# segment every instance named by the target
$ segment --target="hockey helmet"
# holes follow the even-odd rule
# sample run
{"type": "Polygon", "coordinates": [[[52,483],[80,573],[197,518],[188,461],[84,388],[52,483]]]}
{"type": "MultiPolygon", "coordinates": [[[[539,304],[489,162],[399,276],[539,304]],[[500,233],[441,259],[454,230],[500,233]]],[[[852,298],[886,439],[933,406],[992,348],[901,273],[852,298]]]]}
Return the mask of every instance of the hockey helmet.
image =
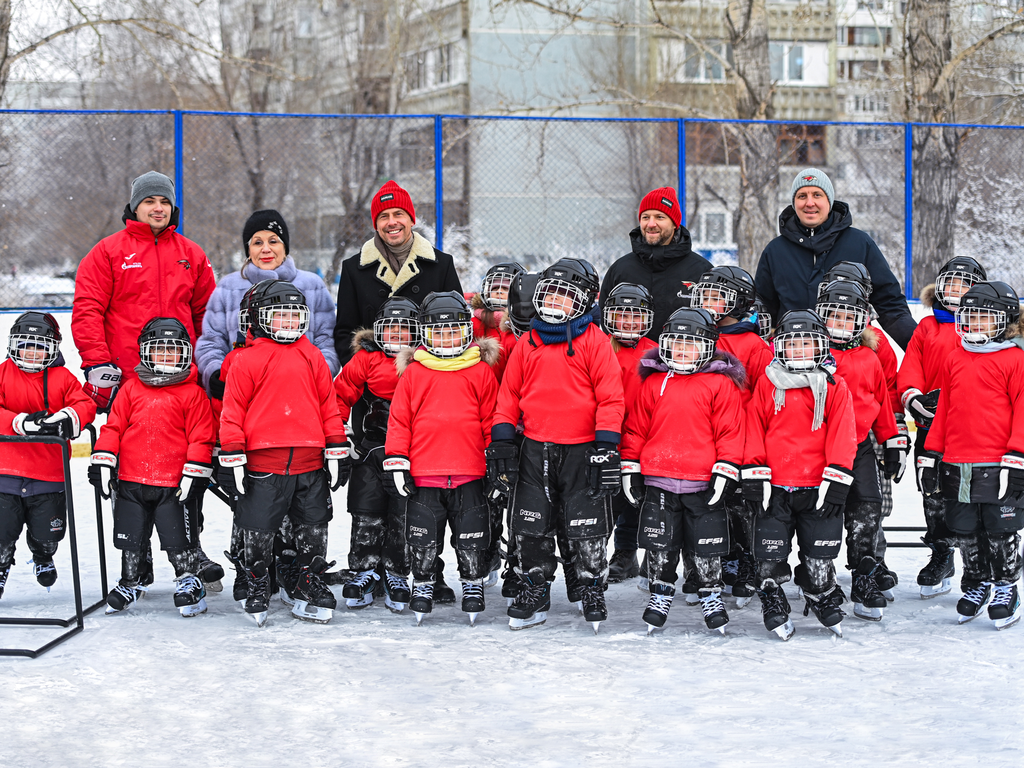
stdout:
{"type": "Polygon", "coordinates": [[[238,332],[240,336],[240,341],[244,342],[250,328],[249,314],[248,309],[250,299],[252,293],[259,283],[251,286],[243,295],[239,303],[238,328],[238,332]]]}
{"type": "Polygon", "coordinates": [[[141,365],[152,373],[166,375],[188,371],[192,361],[193,349],[189,334],[181,321],[175,318],[158,317],[152,319],[145,324],[138,338],[141,365]]]}
{"type": "Polygon", "coordinates": [[[517,262],[504,262],[490,266],[485,274],[480,295],[481,300],[486,308],[493,311],[506,309],[513,279],[518,274],[526,271],[524,267],[517,262]],[[504,298],[500,295],[504,293],[504,298]]]}
{"type": "Polygon", "coordinates": [[[818,286],[818,296],[822,293],[829,284],[836,281],[848,281],[858,283],[862,288],[866,296],[870,297],[872,290],[872,283],[870,273],[864,264],[848,261],[841,261],[831,267],[824,275],[818,286]]]}
{"type": "Polygon", "coordinates": [[[537,285],[533,300],[538,317],[543,321],[554,324],[564,323],[580,317],[590,311],[599,289],[599,279],[595,269],[587,260],[572,258],[562,258],[543,271],[537,285]]]}
{"type": "Polygon", "coordinates": [[[775,358],[791,371],[802,372],[810,371],[824,363],[829,357],[830,342],[828,332],[820,317],[812,310],[791,310],[783,315],[776,329],[774,340],[774,348],[775,358]]]}
{"type": "Polygon", "coordinates": [[[659,338],[659,357],[670,370],[676,373],[687,374],[699,371],[712,359],[719,334],[715,321],[707,310],[696,308],[680,308],[674,312],[664,326],[659,338]]]}
{"type": "Polygon", "coordinates": [[[59,344],[62,338],[57,322],[51,314],[35,311],[22,313],[14,322],[11,328],[9,340],[9,356],[18,368],[29,373],[39,372],[56,362],[59,352],[59,344]]]}
{"type": "Polygon", "coordinates": [[[748,315],[756,295],[753,278],[744,270],[735,266],[718,266],[704,273],[691,290],[691,307],[705,309],[717,321],[726,316],[740,320],[748,315]]]}
{"type": "Polygon", "coordinates": [[[816,311],[824,323],[831,339],[835,342],[842,344],[857,338],[863,333],[869,321],[870,307],[867,296],[860,283],[844,280],[834,280],[820,294],[817,301],[816,311]]]}
{"type": "Polygon", "coordinates": [[[451,358],[459,356],[469,347],[473,340],[472,312],[462,294],[455,291],[432,292],[425,297],[419,312],[420,333],[423,345],[432,355],[442,358],[451,358]]]}
{"type": "Polygon", "coordinates": [[[1020,304],[1016,291],[1006,283],[1000,281],[978,282],[960,298],[960,304],[955,313],[955,324],[957,333],[965,343],[972,345],[982,345],[990,341],[1000,341],[1005,339],[1007,328],[1018,323],[1020,316],[1020,304]]]}
{"type": "Polygon", "coordinates": [[[418,319],[420,310],[416,303],[406,297],[392,297],[382,305],[373,324],[373,335],[375,343],[388,357],[395,357],[403,347],[416,347],[419,343],[419,323],[418,319]]]}
{"type": "Polygon", "coordinates": [[[765,307],[763,303],[759,298],[755,298],[754,302],[751,309],[756,312],[760,337],[766,340],[771,337],[772,325],[772,318],[765,307]]]}
{"type": "Polygon", "coordinates": [[[309,327],[310,314],[304,294],[290,282],[277,280],[265,280],[257,284],[251,291],[248,306],[249,319],[254,336],[270,338],[281,343],[292,343],[305,334],[309,327]]]}
{"type": "Polygon", "coordinates": [[[533,299],[541,274],[524,272],[515,276],[510,290],[507,311],[507,316],[510,326],[517,337],[529,331],[531,321],[536,315],[533,299]]]}
{"type": "Polygon", "coordinates": [[[638,341],[649,333],[653,325],[654,311],[653,297],[646,287],[630,283],[618,283],[603,299],[603,323],[607,332],[621,342],[635,346],[638,341]]]}
{"type": "Polygon", "coordinates": [[[935,290],[936,298],[941,306],[948,311],[955,312],[961,301],[961,297],[967,293],[975,284],[987,280],[987,273],[984,267],[977,261],[970,257],[958,257],[948,261],[940,269],[936,279],[935,290]]]}

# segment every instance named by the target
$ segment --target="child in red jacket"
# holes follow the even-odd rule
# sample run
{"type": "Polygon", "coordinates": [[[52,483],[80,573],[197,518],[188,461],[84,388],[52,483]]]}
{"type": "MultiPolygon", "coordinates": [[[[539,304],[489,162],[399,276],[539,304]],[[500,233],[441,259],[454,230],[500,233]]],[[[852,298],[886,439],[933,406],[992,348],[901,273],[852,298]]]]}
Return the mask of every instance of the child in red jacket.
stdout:
{"type": "Polygon", "coordinates": [[[473,312],[473,338],[493,338],[500,344],[498,361],[492,367],[499,385],[507,362],[506,339],[509,333],[504,326],[504,321],[507,311],[510,291],[515,278],[527,270],[517,262],[504,262],[490,266],[485,275],[480,292],[467,297],[473,312]]]}
{"type": "Polygon", "coordinates": [[[418,306],[408,298],[394,297],[383,304],[371,329],[356,330],[352,344],[353,355],[333,382],[342,421],[349,424],[352,435],[354,461],[351,480],[348,485],[348,511],[352,516],[349,561],[352,578],[342,587],[348,608],[356,609],[372,605],[375,585],[383,579],[386,606],[394,612],[402,612],[410,601],[410,591],[406,576],[409,571],[405,530],[405,506],[387,492],[382,471],[389,410],[399,379],[394,359],[405,349],[417,347],[419,343],[418,306]]]}
{"type": "Polygon", "coordinates": [[[839,607],[845,598],[835,579],[834,561],[842,542],[844,504],[853,476],[851,470],[857,446],[854,414],[847,382],[837,376],[829,354],[829,335],[818,314],[805,309],[787,312],[779,321],[774,343],[775,359],[757,385],[747,406],[743,493],[758,513],[754,523],[753,551],[757,562],[760,598],[765,627],[787,641],[794,631],[789,615],[790,607],[781,585],[791,579],[788,561],[794,532],[797,536],[801,556],[795,580],[806,598],[805,615],[812,610],[820,622],[838,634],[844,613],[839,607]],[[763,508],[765,482],[772,488],[767,509],[763,508]]]}
{"type": "Polygon", "coordinates": [[[536,313],[530,333],[519,340],[510,358],[499,393],[488,455],[488,480],[502,492],[515,491],[510,503],[511,531],[515,537],[521,586],[508,610],[512,630],[544,623],[550,604],[550,585],[556,569],[555,532],[564,531],[569,550],[561,552],[566,574],[573,568],[579,581],[583,614],[596,630],[607,617],[604,592],[607,575],[607,540],[610,533],[610,497],[620,489],[618,446],[624,411],[621,369],[606,337],[593,322],[599,281],[593,266],[581,259],[562,259],[544,271],[533,296],[536,313]],[[515,444],[516,428],[521,416],[524,427],[521,449],[515,444]]]}
{"type": "Polygon", "coordinates": [[[486,447],[498,386],[490,367],[497,357],[498,345],[492,338],[473,341],[470,309],[461,294],[451,291],[428,293],[419,312],[419,325],[423,346],[414,351],[407,349],[398,358],[400,376],[391,406],[386,440],[384,468],[386,489],[406,500],[406,527],[413,577],[413,592],[410,604],[419,624],[432,610],[437,559],[443,548],[446,523],[450,525],[462,584],[462,610],[468,614],[471,625],[485,607],[483,584],[488,573],[491,524],[483,487],[486,447]]]}
{"type": "Polygon", "coordinates": [[[215,427],[208,397],[197,381],[197,370],[192,364],[192,345],[184,325],[175,318],[154,318],[145,325],[139,339],[141,363],[135,368],[139,378],[127,379],[113,405],[108,419],[97,439],[89,470],[89,479],[105,498],[114,494],[114,546],[122,551],[122,576],[117,586],[107,595],[108,614],[124,611],[141,596],[140,573],[141,555],[154,527],[175,571],[177,586],[173,601],[183,616],[194,616],[206,612],[205,588],[199,577],[199,499],[209,483],[215,427]]]}
{"type": "Polygon", "coordinates": [[[898,483],[906,467],[908,448],[907,436],[899,435],[880,358],[876,353],[877,335],[869,326],[870,308],[867,295],[857,282],[836,280],[819,294],[816,310],[826,325],[831,341],[831,351],[838,373],[846,382],[851,394],[856,423],[857,452],[852,469],[854,478],[845,505],[844,518],[847,535],[847,568],[853,572],[851,597],[855,616],[869,620],[881,620],[887,600],[892,599],[892,592],[886,594],[883,586],[896,584],[896,576],[887,569],[878,548],[883,512],[879,470],[872,437],[883,447],[883,474],[898,483]]]}
{"type": "MultiPolygon", "coordinates": [[[[95,416],[96,406],[83,390],[76,377],[65,368],[59,349],[61,334],[53,315],[37,312],[26,312],[18,317],[12,326],[8,345],[9,357],[0,366],[0,434],[28,436],[55,436],[70,439],[77,437],[83,424],[89,424],[95,416]]],[[[49,590],[58,576],[52,559],[65,535],[67,513],[62,455],[59,446],[46,444],[2,443],[0,447],[0,592],[2,596],[22,529],[27,528],[26,537],[38,583],[49,590]]]]}
{"type": "Polygon", "coordinates": [[[715,350],[719,333],[710,314],[703,310],[682,308],[673,313],[659,338],[659,350],[646,353],[641,363],[642,386],[626,422],[622,445],[623,493],[631,503],[642,504],[640,516],[640,540],[646,550],[645,560],[649,574],[651,597],[643,617],[649,632],[664,625],[675,592],[676,568],[681,550],[687,552],[707,628],[725,632],[728,616],[720,596],[723,586],[722,556],[729,553],[729,522],[725,501],[739,485],[743,448],[743,367],[735,357],[715,350]]]}
{"type": "Polygon", "coordinates": [[[244,553],[234,559],[237,567],[244,569],[247,579],[246,614],[262,627],[266,622],[270,596],[269,568],[274,558],[274,537],[286,514],[292,518],[297,555],[292,563],[282,563],[288,573],[286,591],[294,596],[293,617],[318,623],[329,623],[337,601],[321,577],[331,564],[326,561],[328,523],[332,516],[329,493],[347,481],[350,469],[349,450],[328,366],[322,355],[304,335],[310,318],[305,296],[289,282],[268,280],[257,284],[250,295],[248,312],[253,343],[238,352],[226,384],[220,428],[220,465],[233,471],[224,477],[234,487],[227,490],[237,494],[237,521],[244,534],[244,553]]]}
{"type": "Polygon", "coordinates": [[[930,494],[941,488],[947,528],[957,537],[964,569],[961,586],[965,593],[956,606],[960,624],[974,619],[988,603],[988,614],[997,630],[1012,626],[1021,619],[1021,604],[1017,584],[1021,575],[1020,529],[1024,526],[1024,329],[1017,292],[1004,282],[978,282],[961,297],[954,325],[963,345],[950,351],[940,383],[941,394],[918,466],[922,468],[921,489],[930,494]]]}

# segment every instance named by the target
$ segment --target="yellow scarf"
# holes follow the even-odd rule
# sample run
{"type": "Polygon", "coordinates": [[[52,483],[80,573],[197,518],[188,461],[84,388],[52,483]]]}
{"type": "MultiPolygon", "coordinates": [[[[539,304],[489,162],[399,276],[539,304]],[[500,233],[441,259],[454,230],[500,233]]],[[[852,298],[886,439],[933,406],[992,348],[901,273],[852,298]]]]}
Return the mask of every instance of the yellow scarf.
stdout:
{"type": "Polygon", "coordinates": [[[413,357],[416,361],[433,370],[444,371],[455,371],[470,367],[480,362],[480,348],[474,343],[462,354],[454,358],[439,358],[422,349],[415,350],[413,357]]]}

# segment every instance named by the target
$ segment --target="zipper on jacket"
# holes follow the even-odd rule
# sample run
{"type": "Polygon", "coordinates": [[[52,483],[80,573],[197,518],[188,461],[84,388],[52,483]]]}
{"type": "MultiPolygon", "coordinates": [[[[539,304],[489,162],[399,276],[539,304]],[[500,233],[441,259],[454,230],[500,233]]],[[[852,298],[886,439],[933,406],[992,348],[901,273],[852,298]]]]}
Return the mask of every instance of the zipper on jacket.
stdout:
{"type": "Polygon", "coordinates": [[[446,487],[450,490],[453,486],[452,485],[452,478],[450,474],[448,477],[447,475],[447,483],[446,487]]]}
{"type": "Polygon", "coordinates": [[[285,470],[285,475],[290,475],[290,467],[293,458],[294,448],[290,446],[289,451],[289,455],[285,470]]]}

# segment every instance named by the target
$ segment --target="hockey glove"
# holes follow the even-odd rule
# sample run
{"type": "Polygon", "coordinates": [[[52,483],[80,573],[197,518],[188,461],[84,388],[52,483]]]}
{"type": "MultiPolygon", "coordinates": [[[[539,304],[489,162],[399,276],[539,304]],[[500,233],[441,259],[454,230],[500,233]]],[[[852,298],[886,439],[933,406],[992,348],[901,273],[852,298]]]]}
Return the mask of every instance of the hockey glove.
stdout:
{"type": "Polygon", "coordinates": [[[884,476],[895,483],[899,483],[906,469],[909,450],[908,436],[898,435],[884,442],[882,469],[884,476]]]}
{"type": "Polygon", "coordinates": [[[823,470],[822,481],[819,490],[816,508],[825,517],[835,517],[843,514],[848,493],[854,478],[850,471],[837,465],[829,465],[823,470]]]}
{"type": "Polygon", "coordinates": [[[621,461],[621,481],[623,494],[628,503],[634,507],[639,507],[643,498],[644,483],[640,463],[635,461],[621,461]]]}
{"type": "Polygon", "coordinates": [[[909,442],[909,432],[904,413],[897,412],[893,414],[896,422],[899,436],[907,437],[909,442]]]}
{"type": "Polygon", "coordinates": [[[212,464],[196,462],[188,462],[183,466],[182,476],[177,494],[182,504],[189,504],[202,497],[209,485],[213,470],[212,464]]]}
{"type": "Polygon", "coordinates": [[[939,465],[941,461],[941,455],[932,451],[926,451],[917,457],[916,463],[919,488],[924,496],[933,496],[939,494],[939,465]]]}
{"type": "Polygon", "coordinates": [[[59,437],[70,440],[78,437],[81,431],[78,414],[71,407],[65,407],[43,420],[39,426],[39,434],[59,437]]]}
{"type": "Polygon", "coordinates": [[[217,400],[223,400],[225,392],[225,384],[221,379],[221,372],[218,368],[209,378],[208,389],[210,397],[217,400]]]}
{"type": "Polygon", "coordinates": [[[415,494],[416,488],[411,473],[411,465],[409,459],[404,456],[387,456],[383,463],[383,470],[385,475],[384,488],[389,494],[402,498],[407,498],[415,494]]]}
{"type": "Polygon", "coordinates": [[[87,474],[89,483],[98,489],[102,498],[108,499],[116,493],[117,483],[117,456],[110,452],[93,452],[87,474]]]}
{"type": "Polygon", "coordinates": [[[221,484],[225,492],[229,495],[239,496],[245,494],[244,485],[246,458],[244,451],[232,451],[226,452],[222,451],[217,458],[222,467],[231,472],[222,472],[220,476],[221,484]]]}
{"type": "Polygon", "coordinates": [[[27,413],[20,413],[15,416],[12,422],[12,428],[15,434],[22,436],[29,436],[41,434],[41,424],[48,416],[47,411],[38,411],[31,414],[27,413]]]}
{"type": "Polygon", "coordinates": [[[999,500],[1010,502],[1015,505],[1019,503],[1024,496],[1024,454],[1016,451],[1010,451],[1002,457],[1000,467],[999,500]]]}
{"type": "Polygon", "coordinates": [[[485,451],[486,460],[487,482],[490,491],[489,495],[493,499],[510,495],[518,480],[518,451],[514,442],[507,440],[493,440],[485,451]]]}
{"type": "Polygon", "coordinates": [[[619,491],[621,484],[621,462],[620,455],[614,444],[608,443],[597,443],[587,451],[588,473],[590,488],[589,495],[594,499],[614,496],[619,491]]]}
{"type": "Polygon", "coordinates": [[[335,443],[327,445],[324,452],[324,465],[330,479],[330,488],[333,492],[347,483],[351,476],[352,468],[349,442],[339,444],[335,443]]]}
{"type": "Polygon", "coordinates": [[[741,470],[741,490],[744,500],[753,508],[758,517],[767,511],[771,493],[770,489],[771,471],[769,467],[761,465],[748,465],[741,470]]]}
{"type": "Polygon", "coordinates": [[[98,413],[108,413],[121,381],[122,375],[120,368],[111,362],[87,367],[84,371],[86,382],[83,388],[87,395],[96,402],[98,413]]]}
{"type": "Polygon", "coordinates": [[[708,499],[708,505],[713,508],[723,503],[724,499],[734,494],[740,482],[741,469],[736,465],[725,461],[719,461],[712,467],[711,490],[708,499]]]}
{"type": "Polygon", "coordinates": [[[932,390],[926,395],[915,389],[909,389],[903,394],[902,401],[905,409],[919,426],[926,429],[930,428],[937,406],[940,389],[932,390]]]}

